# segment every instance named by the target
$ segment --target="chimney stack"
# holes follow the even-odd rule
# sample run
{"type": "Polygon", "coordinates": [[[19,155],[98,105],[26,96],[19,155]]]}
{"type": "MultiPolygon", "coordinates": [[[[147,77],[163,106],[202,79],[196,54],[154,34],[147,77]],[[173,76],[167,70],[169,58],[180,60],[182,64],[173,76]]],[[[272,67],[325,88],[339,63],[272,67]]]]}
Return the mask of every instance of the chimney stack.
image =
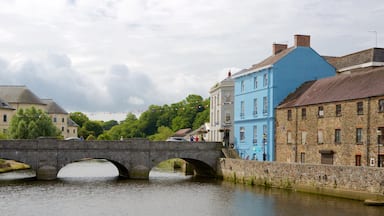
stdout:
{"type": "Polygon", "coordinates": [[[272,49],[273,47],[273,55],[275,55],[286,49],[287,49],[288,45],[286,44],[278,44],[274,43],[272,49]]]}
{"type": "Polygon", "coordinates": [[[306,47],[310,47],[310,36],[308,35],[294,35],[295,44],[296,48],[298,46],[306,47]]]}

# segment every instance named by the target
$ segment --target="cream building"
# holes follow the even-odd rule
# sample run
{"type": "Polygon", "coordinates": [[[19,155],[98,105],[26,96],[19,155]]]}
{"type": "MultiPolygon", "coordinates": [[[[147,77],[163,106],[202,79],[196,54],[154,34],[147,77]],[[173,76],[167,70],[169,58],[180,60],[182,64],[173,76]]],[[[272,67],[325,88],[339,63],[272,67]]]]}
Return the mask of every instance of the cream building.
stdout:
{"type": "Polygon", "coordinates": [[[0,109],[0,113],[2,117],[0,125],[0,129],[2,133],[7,133],[11,119],[16,113],[18,109],[26,109],[32,107],[45,111],[51,118],[56,127],[60,130],[62,135],[64,138],[73,137],[77,137],[77,131],[78,125],[71,120],[68,113],[51,99],[41,99],[38,97],[24,85],[19,86],[17,85],[4,85],[0,87],[0,100],[1,104],[0,109]]]}

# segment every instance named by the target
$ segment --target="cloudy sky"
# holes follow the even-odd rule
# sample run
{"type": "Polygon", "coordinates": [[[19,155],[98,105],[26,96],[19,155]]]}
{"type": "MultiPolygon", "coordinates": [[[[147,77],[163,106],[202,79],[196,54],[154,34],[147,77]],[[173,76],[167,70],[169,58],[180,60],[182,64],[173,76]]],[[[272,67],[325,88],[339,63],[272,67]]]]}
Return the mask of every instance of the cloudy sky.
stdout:
{"type": "Polygon", "coordinates": [[[86,112],[132,112],[136,113],[146,110],[150,104],[163,105],[180,101],[190,94],[197,94],[207,98],[209,90],[215,83],[225,78],[228,69],[234,72],[252,65],[271,55],[273,43],[287,43],[292,47],[294,34],[311,34],[311,46],[322,55],[339,56],[376,46],[384,48],[384,4],[381,0],[186,0],[0,0],[0,85],[25,85],[42,98],[51,98],[69,112],[77,111],[86,112]]]}

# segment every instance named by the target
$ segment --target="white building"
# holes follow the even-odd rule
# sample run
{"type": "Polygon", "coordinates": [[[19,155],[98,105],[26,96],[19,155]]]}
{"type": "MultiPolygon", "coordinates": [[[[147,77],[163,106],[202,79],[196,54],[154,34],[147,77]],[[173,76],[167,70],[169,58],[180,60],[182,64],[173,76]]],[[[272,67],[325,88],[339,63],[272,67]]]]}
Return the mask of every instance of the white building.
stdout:
{"type": "Polygon", "coordinates": [[[234,82],[231,76],[231,72],[229,70],[228,75],[225,79],[220,82],[215,84],[210,90],[210,125],[208,135],[208,140],[213,141],[222,142],[225,135],[230,138],[228,140],[230,145],[233,144],[233,126],[234,104],[234,82]]]}

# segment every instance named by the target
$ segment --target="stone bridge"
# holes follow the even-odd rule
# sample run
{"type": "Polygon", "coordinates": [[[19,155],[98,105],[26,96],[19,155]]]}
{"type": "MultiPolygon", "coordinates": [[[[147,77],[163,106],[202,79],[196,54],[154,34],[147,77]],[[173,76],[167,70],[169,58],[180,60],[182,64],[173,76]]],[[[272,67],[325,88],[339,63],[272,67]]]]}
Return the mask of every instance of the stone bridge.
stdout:
{"type": "Polygon", "coordinates": [[[148,179],[150,170],[161,162],[173,158],[181,158],[190,164],[194,168],[196,176],[208,176],[212,177],[216,176],[217,163],[218,158],[222,157],[222,144],[217,142],[180,142],[150,141],[146,139],[130,139],[122,141],[90,141],[60,140],[48,138],[43,139],[29,140],[0,140],[0,158],[5,159],[10,159],[25,163],[31,166],[36,172],[37,179],[42,179],[49,180],[56,179],[59,170],[67,164],[87,158],[100,159],[106,159],[115,165],[119,172],[119,177],[137,179],[148,179]]]}

